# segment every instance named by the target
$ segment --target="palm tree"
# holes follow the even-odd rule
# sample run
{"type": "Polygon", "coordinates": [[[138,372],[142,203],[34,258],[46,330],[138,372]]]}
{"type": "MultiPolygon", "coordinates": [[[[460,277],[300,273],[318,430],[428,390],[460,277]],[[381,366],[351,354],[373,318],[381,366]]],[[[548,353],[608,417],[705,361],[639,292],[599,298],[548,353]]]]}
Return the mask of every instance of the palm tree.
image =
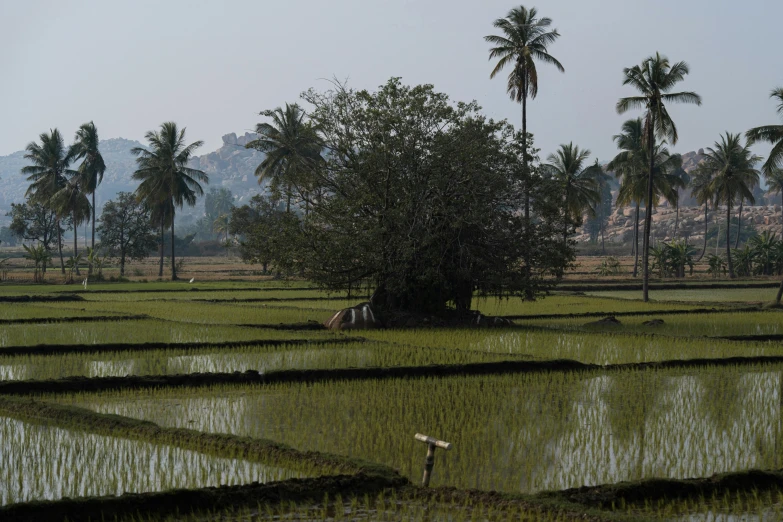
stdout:
{"type": "Polygon", "coordinates": [[[641,177],[646,165],[645,161],[643,127],[641,118],[624,121],[621,133],[612,137],[621,151],[607,166],[607,170],[614,171],[616,176],[621,177],[621,184],[616,203],[618,207],[626,206],[630,204],[635,204],[635,221],[632,252],[635,258],[634,262],[633,277],[637,277],[638,259],[638,233],[640,204],[644,196],[644,190],[638,190],[638,183],[634,182],[641,177]]]}
{"type": "Polygon", "coordinates": [[[586,149],[581,149],[572,143],[567,144],[561,144],[559,149],[554,153],[548,156],[548,164],[543,166],[547,173],[561,185],[564,219],[563,242],[567,243],[569,225],[578,225],[584,213],[593,211],[594,207],[600,200],[600,194],[598,190],[597,171],[602,173],[600,166],[592,165],[585,168],[584,166],[591,152],[586,149]]]}
{"type": "Polygon", "coordinates": [[[705,215],[705,225],[703,247],[702,251],[696,262],[699,262],[705,255],[707,246],[708,224],[708,213],[709,205],[713,200],[712,186],[713,176],[711,172],[707,171],[699,171],[698,168],[691,180],[691,195],[695,198],[699,205],[704,205],[705,215]]]}
{"type": "MultiPolygon", "coordinates": [[[[670,92],[689,72],[689,67],[684,61],[671,65],[666,57],[658,54],[647,58],[641,65],[624,69],[625,80],[622,85],[630,85],[640,92],[641,96],[621,98],[615,108],[620,115],[633,108],[645,108],[644,127],[648,150],[655,150],[655,135],[675,145],[678,139],[677,129],[666,108],[666,102],[680,102],[701,105],[701,97],[693,92],[670,92]]],[[[654,154],[649,154],[649,161],[646,214],[643,248],[643,299],[646,303],[649,299],[649,245],[652,213],[654,154]]]]}
{"type": "MultiPolygon", "coordinates": [[[[673,174],[681,179],[681,187],[683,188],[688,186],[690,182],[690,176],[685,170],[680,167],[673,174]]],[[[676,238],[678,230],[679,218],[679,193],[678,196],[673,203],[675,207],[675,213],[676,211],[673,238],[676,238]]]]}
{"type": "MultiPolygon", "coordinates": [[[[490,75],[491,80],[507,66],[512,66],[507,81],[507,93],[512,100],[522,104],[522,138],[525,143],[523,150],[524,202],[523,207],[527,247],[525,251],[525,276],[529,281],[531,272],[530,247],[529,243],[530,231],[530,203],[531,195],[528,164],[527,136],[527,98],[535,99],[538,92],[538,81],[536,60],[556,66],[559,71],[564,72],[564,68],[558,60],[549,54],[548,47],[555,42],[560,35],[556,29],[550,30],[552,20],[546,17],[538,18],[537,9],[520,6],[510,10],[505,17],[495,20],[493,26],[501,31],[501,35],[486,35],[484,40],[493,45],[489,53],[489,60],[498,59],[490,75]]],[[[532,294],[528,294],[527,298],[532,299],[532,294]]]]}
{"type": "Polygon", "coordinates": [[[284,109],[279,107],[273,110],[266,110],[259,114],[272,119],[272,123],[260,123],[255,127],[259,138],[246,144],[246,148],[256,149],[266,154],[265,158],[254,172],[260,183],[267,179],[271,179],[274,187],[284,186],[287,198],[286,211],[290,213],[290,207],[293,187],[307,185],[307,176],[321,159],[322,144],[316,129],[309,123],[304,121],[306,114],[298,104],[286,104],[284,109]]]}
{"type": "MultiPolygon", "coordinates": [[[[169,214],[171,231],[171,250],[172,280],[176,280],[175,245],[174,221],[176,207],[182,208],[184,204],[194,206],[198,196],[204,195],[200,182],[208,183],[208,176],[202,171],[186,167],[196,148],[202,145],[203,141],[197,141],[185,146],[185,128],[179,130],[175,122],[164,122],[159,131],[148,131],[144,137],[149,143],[149,149],[139,147],[133,148],[130,153],[138,156],[136,160],[138,168],[133,174],[133,178],[139,180],[140,184],[136,191],[137,199],[146,202],[150,208],[168,209],[158,216],[169,214]]],[[[161,217],[162,226],[166,221],[161,217]]]]}
{"type": "MultiPolygon", "coordinates": [[[[92,210],[91,221],[92,228],[91,239],[91,248],[95,250],[95,225],[96,217],[95,194],[98,186],[101,182],[106,169],[105,163],[99,149],[99,139],[97,129],[94,123],[90,121],[81,125],[76,132],[74,142],[71,148],[71,153],[75,160],[83,160],[78,169],[80,176],[79,184],[84,193],[92,196],[91,206],[92,210]]],[[[88,273],[92,273],[92,264],[90,264],[88,273]]]]}
{"type": "MultiPolygon", "coordinates": [[[[31,183],[27,191],[27,195],[31,200],[51,209],[51,198],[66,185],[66,176],[72,176],[77,173],[69,169],[72,159],[70,152],[65,147],[63,138],[58,129],[52,129],[49,134],[43,133],[39,136],[40,144],[32,142],[27,145],[24,158],[33,164],[22,168],[21,173],[27,176],[27,180],[31,183]]],[[[62,273],[65,274],[65,267],[62,250],[62,232],[60,224],[61,219],[58,213],[57,223],[58,237],[58,247],[62,273]]]]}
{"type": "Polygon", "coordinates": [[[77,234],[79,225],[89,220],[91,213],[91,208],[89,200],[80,185],[81,178],[80,173],[71,171],[73,173],[70,178],[66,181],[65,186],[52,196],[50,200],[52,207],[60,218],[66,217],[70,217],[72,221],[74,234],[73,242],[73,256],[74,264],[72,269],[77,275],[80,274],[77,259],[79,259],[78,252],[77,234]]]}
{"type": "MultiPolygon", "coordinates": [[[[624,149],[606,167],[620,173],[622,177],[617,197],[617,206],[624,206],[634,202],[636,206],[636,218],[634,240],[636,242],[634,270],[633,275],[637,276],[638,264],[638,241],[639,207],[648,190],[648,179],[647,166],[650,162],[647,148],[643,146],[643,129],[641,119],[627,121],[624,125],[626,132],[618,136],[618,144],[624,149]]],[[[683,160],[679,154],[671,154],[663,144],[657,144],[652,160],[653,164],[652,208],[657,207],[661,198],[674,205],[678,204],[678,189],[686,187],[684,180],[680,173],[683,160]]]]}
{"type": "Polygon", "coordinates": [[[755,201],[751,188],[759,181],[759,171],[753,167],[761,158],[753,154],[747,146],[743,146],[740,142],[740,135],[727,132],[714,147],[706,149],[704,159],[697,170],[701,172],[706,172],[712,175],[712,182],[709,190],[714,196],[715,207],[721,203],[726,204],[727,210],[726,242],[727,262],[730,278],[735,278],[735,274],[731,256],[730,233],[730,222],[732,205],[739,198],[748,200],[752,205],[755,201]]]}
{"type": "MultiPolygon", "coordinates": [[[[783,169],[783,125],[769,125],[750,129],[746,134],[749,146],[761,141],[771,143],[773,147],[768,158],[762,167],[762,172],[767,176],[771,175],[775,169],[783,169]]],[[[777,111],[783,118],[783,88],[776,88],[771,91],[770,98],[776,99],[778,103],[777,111]]]]}

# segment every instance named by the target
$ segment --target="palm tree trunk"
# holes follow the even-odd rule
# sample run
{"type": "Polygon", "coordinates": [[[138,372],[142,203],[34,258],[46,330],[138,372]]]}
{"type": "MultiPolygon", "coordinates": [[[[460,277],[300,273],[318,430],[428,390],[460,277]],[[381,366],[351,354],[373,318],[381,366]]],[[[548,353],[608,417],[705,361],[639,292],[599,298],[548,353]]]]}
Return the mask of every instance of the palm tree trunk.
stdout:
{"type": "Polygon", "coordinates": [[[175,247],[174,242],[175,238],[174,227],[174,214],[172,211],[171,236],[171,263],[172,275],[171,277],[172,281],[177,280],[175,260],[175,247]]]}
{"type": "Polygon", "coordinates": [[[677,203],[676,202],[675,207],[676,212],[675,219],[674,230],[672,238],[676,238],[678,229],[679,213],[679,204],[677,203]]]}
{"type": "Polygon", "coordinates": [[[640,211],[640,205],[638,201],[636,203],[635,221],[634,236],[633,242],[634,241],[633,251],[634,255],[634,262],[633,277],[637,277],[638,273],[638,264],[639,256],[638,239],[640,211]]]}
{"type": "Polygon", "coordinates": [[[706,252],[707,245],[708,223],[708,204],[709,203],[705,202],[705,229],[702,253],[696,261],[699,262],[704,256],[706,252]]]}
{"type": "Polygon", "coordinates": [[[601,241],[602,249],[602,255],[605,255],[605,249],[604,228],[604,223],[602,218],[599,224],[600,226],[601,241]]]}
{"type": "Polygon", "coordinates": [[[739,246],[741,232],[741,228],[742,212],[743,208],[744,198],[742,198],[740,203],[738,215],[738,226],[737,235],[734,248],[737,249],[739,246]]]}
{"type": "Polygon", "coordinates": [[[164,219],[162,216],[161,220],[160,229],[161,233],[160,238],[160,252],[159,273],[159,277],[163,277],[164,253],[164,219]]]}
{"type": "Polygon", "coordinates": [[[524,272],[525,286],[525,294],[526,300],[533,300],[531,273],[532,273],[530,251],[531,250],[530,237],[531,232],[530,227],[531,223],[530,218],[530,179],[528,166],[527,149],[526,111],[527,97],[527,89],[523,78],[522,101],[522,124],[523,146],[523,174],[525,186],[524,189],[524,223],[525,231],[524,238],[525,246],[523,255],[525,266],[524,272]]]}
{"type": "Polygon", "coordinates": [[[76,260],[78,252],[77,253],[78,248],[77,237],[78,227],[76,223],[76,213],[74,209],[73,213],[74,233],[74,250],[73,254],[74,268],[76,275],[80,275],[79,269],[76,260]]]}
{"type": "Polygon", "coordinates": [[[783,281],[781,281],[781,284],[778,291],[776,298],[776,304],[781,304],[781,300],[783,297],[783,281]]]}
{"type": "Polygon", "coordinates": [[[643,244],[643,302],[649,302],[649,253],[652,215],[653,189],[654,159],[655,159],[654,148],[655,117],[654,112],[650,111],[650,120],[648,128],[648,151],[650,158],[646,200],[647,198],[646,217],[643,244]]]}
{"type": "Polygon", "coordinates": [[[731,202],[730,198],[727,202],[727,216],[726,239],[727,265],[728,265],[729,277],[734,280],[735,277],[731,255],[730,234],[730,226],[729,226],[731,215],[731,202]]]}
{"type": "MultiPolygon", "coordinates": [[[[92,223],[91,244],[91,251],[94,252],[95,246],[95,191],[93,191],[92,195],[92,220],[91,218],[92,223]]],[[[93,264],[91,259],[88,266],[88,276],[92,275],[93,269],[93,264]]]]}
{"type": "Polygon", "coordinates": [[[60,223],[59,218],[56,223],[58,231],[58,246],[59,256],[61,264],[61,272],[64,276],[65,270],[63,254],[62,247],[62,232],[60,227],[60,223]]]}

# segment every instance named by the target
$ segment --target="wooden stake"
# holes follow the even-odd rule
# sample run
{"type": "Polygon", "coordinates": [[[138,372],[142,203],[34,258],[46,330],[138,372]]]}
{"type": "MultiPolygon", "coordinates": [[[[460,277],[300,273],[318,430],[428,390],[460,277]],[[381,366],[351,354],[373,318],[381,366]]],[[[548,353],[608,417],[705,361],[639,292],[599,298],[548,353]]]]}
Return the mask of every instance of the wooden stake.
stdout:
{"type": "Polygon", "coordinates": [[[428,445],[428,449],[425,464],[424,472],[422,482],[422,487],[428,487],[433,467],[434,467],[434,459],[435,449],[438,447],[442,448],[446,450],[450,450],[452,446],[450,443],[443,441],[422,434],[416,433],[415,439],[428,445]]]}

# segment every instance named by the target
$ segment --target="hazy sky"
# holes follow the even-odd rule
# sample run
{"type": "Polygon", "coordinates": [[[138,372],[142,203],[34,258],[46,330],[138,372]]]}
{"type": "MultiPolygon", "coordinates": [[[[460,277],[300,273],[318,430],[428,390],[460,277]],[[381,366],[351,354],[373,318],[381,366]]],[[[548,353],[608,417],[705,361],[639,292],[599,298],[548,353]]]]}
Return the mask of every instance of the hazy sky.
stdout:
{"type": "MultiPolygon", "coordinates": [[[[173,120],[188,128],[189,139],[206,141],[202,154],[219,147],[223,133],[252,131],[261,110],[297,100],[300,92],[312,86],[326,89],[325,77],[349,78],[352,87],[375,88],[392,76],[401,76],[406,83],[430,83],[456,100],[477,100],[489,115],[519,124],[521,108],[505,95],[505,77],[489,80],[488,46],[482,37],[495,31],[491,23],[517,4],[508,0],[313,0],[212,2],[163,0],[43,1],[0,0],[0,156],[19,150],[49,128],[57,127],[70,139],[80,123],[94,119],[103,139],[115,137],[138,139],[164,121],[173,120]]],[[[616,152],[611,137],[627,117],[615,114],[616,99],[634,92],[622,86],[622,68],[636,64],[656,51],[691,64],[691,74],[681,86],[703,95],[703,107],[679,106],[671,110],[681,132],[676,151],[684,152],[712,144],[723,131],[741,132],[752,126],[779,122],[768,94],[774,86],[783,86],[782,42],[783,0],[749,0],[740,3],[720,0],[550,0],[524,4],[551,18],[562,36],[549,50],[565,65],[565,75],[546,65],[539,66],[539,97],[529,105],[529,126],[544,157],[561,143],[573,141],[605,161],[616,152]]],[[[769,148],[761,146],[756,151],[765,155],[769,148]]]]}

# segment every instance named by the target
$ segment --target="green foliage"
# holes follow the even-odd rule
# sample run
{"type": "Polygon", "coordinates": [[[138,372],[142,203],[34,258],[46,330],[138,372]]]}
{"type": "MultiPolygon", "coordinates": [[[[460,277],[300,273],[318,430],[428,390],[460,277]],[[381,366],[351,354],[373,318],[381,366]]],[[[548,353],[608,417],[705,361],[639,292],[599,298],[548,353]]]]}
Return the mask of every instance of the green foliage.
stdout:
{"type": "Polygon", "coordinates": [[[660,278],[669,277],[681,278],[685,276],[686,266],[692,275],[694,267],[694,256],[699,252],[696,248],[690,245],[683,240],[675,240],[669,243],[664,242],[650,249],[650,254],[653,260],[652,265],[652,271],[657,270],[660,278]]]}
{"type": "Polygon", "coordinates": [[[105,202],[98,229],[101,240],[100,245],[108,255],[115,257],[119,260],[121,277],[125,275],[125,265],[132,260],[139,261],[145,259],[156,246],[157,240],[150,217],[150,212],[148,207],[137,200],[133,194],[125,192],[119,192],[116,201],[112,200],[105,202]]]}
{"type": "MultiPolygon", "coordinates": [[[[187,166],[195,150],[203,144],[201,140],[185,145],[185,128],[179,129],[175,122],[166,122],[161,125],[160,131],[148,131],[145,136],[149,143],[148,148],[138,147],[131,149],[131,153],[137,156],[137,169],[132,178],[141,181],[135,193],[137,199],[145,203],[152,211],[152,221],[160,224],[161,228],[170,227],[172,240],[174,236],[174,221],[176,208],[181,208],[185,205],[194,206],[198,197],[203,195],[202,183],[208,183],[208,176],[202,171],[187,166]]],[[[173,240],[171,246],[171,256],[172,280],[176,280],[175,246],[173,240]]]]}
{"type": "MultiPolygon", "coordinates": [[[[783,168],[783,125],[769,125],[750,129],[746,134],[749,146],[759,142],[766,142],[772,144],[773,147],[767,159],[762,167],[764,173],[771,185],[774,180],[779,179],[780,173],[783,168]]],[[[774,88],[769,96],[778,102],[777,113],[783,117],[783,88],[774,88]]]]}
{"type": "Polygon", "coordinates": [[[610,256],[602,261],[600,265],[596,269],[601,276],[607,276],[618,275],[622,273],[621,265],[618,259],[612,256],[610,256]]]}
{"type": "Polygon", "coordinates": [[[290,251],[293,244],[291,238],[295,238],[299,231],[299,219],[294,215],[282,209],[281,202],[273,197],[257,195],[252,198],[248,204],[241,207],[233,208],[228,226],[227,233],[240,236],[238,248],[241,257],[245,262],[262,264],[263,273],[267,273],[269,266],[273,261],[292,258],[296,255],[290,251]]]}
{"type": "Polygon", "coordinates": [[[567,245],[552,246],[552,238],[562,230],[556,183],[536,170],[529,178],[523,175],[523,152],[530,147],[506,125],[484,118],[475,104],[452,103],[430,85],[407,87],[394,78],[376,92],[349,90],[340,85],[326,93],[310,91],[304,96],[314,107],[311,117],[330,152],[324,159],[325,165],[309,181],[313,193],[319,194],[301,224],[296,257],[280,261],[291,269],[303,270],[306,276],[329,288],[343,288],[368,283],[377,290],[374,303],[380,309],[441,314],[450,302],[458,309],[468,310],[473,292],[519,292],[542,284],[542,275],[561,273],[573,254],[567,245]],[[527,227],[519,210],[527,179],[528,189],[534,196],[535,228],[527,227]],[[525,243],[532,246],[528,254],[534,261],[535,280],[527,280],[522,264],[525,243]]]}
{"type": "Polygon", "coordinates": [[[26,252],[24,256],[27,259],[31,260],[34,264],[34,282],[43,282],[46,265],[51,259],[51,255],[47,249],[45,248],[43,244],[39,244],[36,246],[31,246],[24,244],[22,245],[26,252]]]}
{"type": "Polygon", "coordinates": [[[708,258],[708,266],[707,273],[711,275],[714,278],[718,278],[726,275],[726,261],[722,256],[718,255],[709,255],[708,258]]]}
{"type": "Polygon", "coordinates": [[[9,229],[15,236],[28,241],[34,241],[39,243],[49,252],[56,244],[58,236],[64,231],[54,211],[41,203],[29,198],[26,202],[21,204],[11,203],[11,210],[7,215],[12,218],[9,229]]]}

